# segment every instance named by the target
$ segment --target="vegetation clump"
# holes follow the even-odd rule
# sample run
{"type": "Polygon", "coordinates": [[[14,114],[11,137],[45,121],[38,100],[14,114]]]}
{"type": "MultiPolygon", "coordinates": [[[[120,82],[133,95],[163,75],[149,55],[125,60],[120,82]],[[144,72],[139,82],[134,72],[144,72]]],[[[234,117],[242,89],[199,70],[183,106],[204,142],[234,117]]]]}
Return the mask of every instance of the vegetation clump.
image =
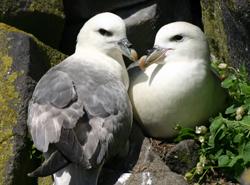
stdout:
{"type": "Polygon", "coordinates": [[[241,175],[246,168],[250,167],[250,84],[246,68],[242,66],[238,69],[231,67],[224,63],[215,62],[211,64],[216,70],[222,80],[221,86],[228,91],[230,99],[230,106],[226,109],[224,113],[220,113],[217,117],[210,119],[208,128],[204,126],[196,127],[196,129],[182,128],[179,127],[179,136],[175,139],[180,140],[186,138],[192,138],[197,140],[200,144],[200,148],[199,153],[200,157],[196,167],[185,175],[186,179],[191,182],[197,181],[196,184],[199,184],[216,176],[224,177],[230,180],[239,181],[241,175]]]}

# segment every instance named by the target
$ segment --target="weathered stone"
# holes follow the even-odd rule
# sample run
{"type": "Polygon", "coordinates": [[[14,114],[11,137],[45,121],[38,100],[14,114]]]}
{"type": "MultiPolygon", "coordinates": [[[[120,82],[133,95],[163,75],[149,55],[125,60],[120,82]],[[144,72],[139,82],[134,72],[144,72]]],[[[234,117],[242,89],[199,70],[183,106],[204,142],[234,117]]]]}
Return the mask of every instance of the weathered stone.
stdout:
{"type": "Polygon", "coordinates": [[[200,0],[174,0],[176,1],[170,0],[158,0],[157,2],[159,9],[159,27],[168,23],[176,21],[184,21],[192,23],[202,28],[201,15],[201,13],[200,0]]]}
{"type": "Polygon", "coordinates": [[[135,48],[139,51],[140,54],[144,54],[147,48],[152,47],[154,40],[155,35],[159,28],[164,25],[170,22],[177,21],[186,21],[191,22],[201,27],[200,4],[199,0],[178,0],[174,1],[168,0],[133,0],[125,1],[119,4],[120,1],[116,1],[110,0],[109,1],[94,3],[97,1],[76,1],[64,0],[65,13],[66,17],[64,31],[61,45],[61,49],[64,53],[69,54],[73,54],[75,47],[77,34],[82,26],[92,15],[105,11],[110,11],[122,17],[126,22],[127,28],[127,33],[129,40],[133,43],[135,48]],[[93,12],[85,11],[81,11],[88,7],[92,7],[89,9],[93,9],[93,12]]]}
{"type": "Polygon", "coordinates": [[[46,177],[42,177],[38,178],[38,185],[52,185],[53,184],[53,180],[52,176],[48,176],[46,177]]]}
{"type": "Polygon", "coordinates": [[[124,159],[116,162],[112,161],[108,168],[105,168],[98,184],[105,185],[140,185],[138,184],[159,185],[165,184],[172,185],[185,185],[187,184],[183,177],[171,171],[155,152],[154,153],[153,148],[149,141],[149,139],[144,137],[142,132],[138,126],[134,125],[131,136],[130,140],[131,144],[130,149],[128,156],[124,159]]]}
{"type": "Polygon", "coordinates": [[[106,5],[102,7],[95,4],[91,2],[87,5],[85,1],[76,1],[72,2],[67,0],[63,2],[66,8],[65,13],[66,17],[64,31],[61,45],[61,49],[64,53],[68,54],[72,54],[74,52],[76,43],[76,38],[79,31],[85,22],[94,14],[90,13],[87,14],[83,13],[82,9],[85,9],[85,6],[92,6],[94,10],[95,14],[105,11],[110,11],[122,17],[126,21],[128,29],[127,30],[127,34],[129,39],[135,46],[140,52],[147,48],[152,46],[152,41],[156,32],[155,27],[157,16],[157,11],[155,2],[150,0],[130,0],[120,4],[118,9],[114,7],[118,6],[113,0],[105,1],[106,5]],[[69,7],[78,7],[76,12],[74,8],[70,9],[69,7]],[[137,35],[141,33],[143,37],[137,35]]]}
{"type": "Polygon", "coordinates": [[[202,10],[202,17],[204,25],[204,29],[209,41],[211,51],[215,55],[218,60],[223,62],[230,63],[237,67],[241,64],[246,64],[249,70],[250,68],[250,61],[249,63],[250,55],[249,51],[250,47],[250,0],[222,0],[218,1],[208,0],[201,0],[202,10]]]}
{"type": "Polygon", "coordinates": [[[43,44],[32,36],[0,22],[0,118],[1,116],[0,125],[0,185],[27,185],[36,183],[36,179],[29,178],[26,174],[34,169],[38,164],[39,160],[32,158],[32,143],[28,136],[26,121],[27,117],[27,110],[28,102],[31,96],[35,84],[40,78],[49,68],[52,65],[66,57],[62,54],[43,44]]]}
{"type": "Polygon", "coordinates": [[[87,19],[98,13],[108,11],[112,11],[118,9],[120,9],[131,6],[136,5],[136,4],[146,2],[151,0],[126,0],[128,1],[120,0],[110,0],[106,1],[92,0],[76,0],[73,2],[69,0],[64,0],[65,14],[66,16],[73,17],[83,18],[87,19]]]}
{"type": "Polygon", "coordinates": [[[183,175],[190,170],[195,167],[199,159],[199,155],[198,151],[199,145],[193,140],[184,140],[179,143],[170,150],[165,157],[164,161],[171,170],[175,172],[183,175]]]}
{"type": "Polygon", "coordinates": [[[58,48],[61,39],[62,29],[63,31],[64,18],[63,5],[62,0],[21,0],[17,1],[13,0],[1,0],[0,7],[0,21],[13,26],[34,35],[40,40],[47,44],[56,48],[58,48]]]}
{"type": "Polygon", "coordinates": [[[157,32],[156,28],[156,24],[158,19],[157,14],[157,5],[155,4],[150,4],[148,5],[143,7],[130,8],[126,13],[130,13],[129,16],[124,14],[125,12],[117,12],[120,16],[124,17],[127,29],[127,35],[129,39],[133,44],[137,51],[140,55],[144,54],[146,50],[152,47],[156,32],[157,32]],[[143,34],[143,36],[139,35],[143,34]]]}
{"type": "Polygon", "coordinates": [[[154,153],[148,139],[145,139],[142,145],[142,147],[138,162],[137,163],[134,167],[132,172],[129,178],[125,181],[118,180],[117,184],[115,185],[125,185],[145,184],[160,185],[164,184],[175,185],[183,185],[187,184],[183,177],[171,171],[164,163],[157,154],[154,153]]]}

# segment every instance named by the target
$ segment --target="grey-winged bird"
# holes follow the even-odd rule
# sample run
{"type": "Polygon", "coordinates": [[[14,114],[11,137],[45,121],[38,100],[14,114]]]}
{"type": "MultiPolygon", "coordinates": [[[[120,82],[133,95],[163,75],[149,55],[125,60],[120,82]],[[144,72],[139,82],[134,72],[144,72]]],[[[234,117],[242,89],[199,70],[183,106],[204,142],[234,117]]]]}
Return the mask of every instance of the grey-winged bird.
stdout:
{"type": "Polygon", "coordinates": [[[142,71],[137,67],[133,67],[129,69],[130,81],[129,93],[134,110],[135,116],[146,132],[150,136],[158,138],[170,138],[176,135],[175,127],[178,123],[183,127],[193,127],[204,122],[210,117],[223,110],[226,97],[224,89],[221,88],[219,80],[210,67],[210,55],[208,45],[204,33],[196,26],[186,22],[175,22],[163,26],[158,32],[155,39],[154,47],[146,58],[141,58],[140,67],[145,69],[142,71]]]}
{"type": "Polygon", "coordinates": [[[96,185],[100,171],[104,162],[111,157],[123,152],[126,147],[132,123],[132,109],[127,92],[129,81],[127,71],[121,54],[123,54],[134,60],[136,52],[131,48],[126,36],[125,24],[121,18],[111,13],[102,13],[95,16],[85,23],[78,35],[75,53],[67,58],[59,64],[50,69],[41,79],[38,83],[29,104],[28,115],[28,127],[33,141],[36,148],[44,153],[46,158],[45,162],[37,169],[28,175],[31,176],[45,176],[53,174],[55,185],[96,185]]]}

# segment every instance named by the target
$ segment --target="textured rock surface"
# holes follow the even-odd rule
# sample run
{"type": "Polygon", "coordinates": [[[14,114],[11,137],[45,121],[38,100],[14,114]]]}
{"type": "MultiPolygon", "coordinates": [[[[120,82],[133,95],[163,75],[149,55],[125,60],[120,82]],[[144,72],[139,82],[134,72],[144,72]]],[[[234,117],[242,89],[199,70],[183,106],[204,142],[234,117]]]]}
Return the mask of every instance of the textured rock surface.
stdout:
{"type": "Polygon", "coordinates": [[[164,184],[173,185],[185,185],[187,184],[183,177],[171,171],[155,152],[154,152],[151,144],[150,143],[148,138],[145,138],[139,127],[135,124],[131,134],[130,143],[130,150],[128,156],[124,159],[117,160],[116,162],[112,161],[109,165],[106,166],[100,178],[99,184],[102,185],[141,185],[139,184],[146,185],[166,185],[164,184]]]}
{"type": "Polygon", "coordinates": [[[152,150],[152,147],[149,142],[148,139],[145,139],[142,145],[141,152],[139,158],[136,165],[134,167],[130,177],[124,182],[120,178],[120,182],[115,185],[135,185],[140,184],[157,185],[161,185],[165,184],[172,185],[183,185],[187,184],[183,177],[171,171],[164,163],[160,158],[159,156],[155,154],[152,150]]]}
{"type": "Polygon", "coordinates": [[[193,140],[184,140],[179,143],[170,150],[165,157],[164,161],[171,170],[179,174],[185,175],[185,173],[195,167],[199,159],[199,156],[198,151],[199,145],[193,140]]]}
{"type": "Polygon", "coordinates": [[[65,15],[66,15],[64,31],[61,45],[61,49],[64,53],[68,54],[72,54],[75,48],[76,40],[77,35],[83,24],[94,14],[92,13],[83,13],[82,10],[89,6],[94,10],[95,14],[105,11],[110,11],[120,16],[126,20],[128,29],[127,33],[128,37],[135,46],[139,46],[145,49],[149,44],[149,39],[151,44],[154,36],[156,19],[157,19],[156,13],[157,11],[155,1],[149,0],[130,0],[120,4],[118,9],[116,8],[118,4],[111,0],[105,2],[106,6],[98,6],[98,4],[104,4],[100,1],[96,6],[92,1],[87,4],[86,1],[76,1],[64,0],[65,10],[65,15]],[[144,36],[138,36],[138,33],[143,33],[144,36]],[[71,7],[78,7],[76,8],[69,8],[71,7]],[[135,37],[135,32],[137,34],[135,37]],[[139,43],[142,41],[142,44],[139,43]]]}
{"type": "Polygon", "coordinates": [[[63,29],[64,20],[63,5],[62,0],[21,0],[17,1],[13,0],[1,0],[0,7],[0,21],[13,26],[34,35],[39,39],[45,43],[56,48],[58,47],[61,38],[61,34],[63,29]]]}
{"type": "Polygon", "coordinates": [[[91,7],[95,13],[99,13],[105,11],[110,11],[122,17],[126,22],[128,29],[128,37],[133,43],[140,53],[144,53],[147,48],[152,47],[154,39],[155,34],[160,27],[170,22],[177,21],[188,21],[201,26],[200,5],[199,0],[178,0],[174,1],[170,0],[133,0],[123,1],[119,5],[118,1],[111,0],[105,1],[105,5],[101,6],[104,2],[94,3],[97,1],[82,1],[78,0],[73,2],[69,0],[64,0],[66,20],[64,32],[63,35],[61,47],[61,50],[67,54],[71,54],[74,50],[75,46],[76,37],[80,29],[86,20],[87,20],[92,16],[91,12],[85,11],[81,11],[87,7],[91,7]]]}
{"type": "Polygon", "coordinates": [[[201,0],[202,10],[202,16],[204,25],[204,29],[208,39],[212,53],[221,61],[231,63],[235,66],[239,66],[240,63],[246,63],[250,70],[250,61],[249,63],[250,55],[249,51],[250,47],[250,0],[223,0],[219,1],[207,0],[201,0]]]}
{"type": "Polygon", "coordinates": [[[61,60],[66,56],[46,46],[30,35],[4,24],[0,24],[0,101],[0,170],[0,184],[7,185],[27,185],[35,183],[36,179],[28,178],[26,174],[36,167],[35,166],[38,161],[29,159],[31,158],[32,144],[28,136],[26,123],[27,115],[27,106],[35,84],[39,79],[49,68],[52,62],[54,64],[61,60]]]}

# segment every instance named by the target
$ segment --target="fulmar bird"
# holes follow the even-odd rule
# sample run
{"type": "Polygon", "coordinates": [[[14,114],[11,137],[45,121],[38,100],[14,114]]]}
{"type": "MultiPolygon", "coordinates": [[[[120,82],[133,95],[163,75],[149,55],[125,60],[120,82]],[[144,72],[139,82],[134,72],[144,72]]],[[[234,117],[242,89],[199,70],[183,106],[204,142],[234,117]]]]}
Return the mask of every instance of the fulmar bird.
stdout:
{"type": "Polygon", "coordinates": [[[129,94],[134,110],[135,117],[140,122],[146,133],[153,137],[166,139],[176,135],[174,128],[177,123],[184,127],[193,127],[204,122],[211,116],[224,109],[225,103],[225,92],[220,86],[220,81],[210,68],[210,56],[207,41],[201,29],[196,26],[186,22],[175,22],[163,26],[158,32],[155,39],[154,47],[146,58],[146,61],[143,56],[139,66],[146,69],[141,72],[137,66],[129,70],[130,80],[130,85],[129,94]]]}
{"type": "Polygon", "coordinates": [[[85,23],[78,35],[75,53],[67,58],[59,64],[50,69],[41,79],[38,83],[35,89],[31,100],[29,104],[28,115],[28,127],[36,148],[45,154],[46,159],[42,166],[28,175],[31,176],[46,176],[54,173],[54,185],[96,185],[100,171],[104,162],[109,158],[122,152],[126,148],[132,122],[132,109],[127,92],[129,81],[125,65],[121,53],[133,59],[135,53],[126,37],[125,23],[121,18],[111,13],[106,12],[95,16],[85,23]]]}

